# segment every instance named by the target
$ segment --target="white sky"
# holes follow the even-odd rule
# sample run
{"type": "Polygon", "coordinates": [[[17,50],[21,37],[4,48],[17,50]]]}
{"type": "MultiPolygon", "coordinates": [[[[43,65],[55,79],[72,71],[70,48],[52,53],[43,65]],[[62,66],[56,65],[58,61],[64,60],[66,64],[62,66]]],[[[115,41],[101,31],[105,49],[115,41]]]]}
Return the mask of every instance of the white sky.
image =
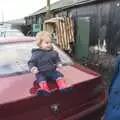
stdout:
{"type": "MultiPolygon", "coordinates": [[[[2,18],[4,18],[4,21],[12,20],[22,18],[32,13],[37,11],[39,9],[43,7],[47,4],[47,0],[0,0],[0,21],[2,21],[2,18]],[[4,17],[2,17],[3,15],[4,17]]],[[[52,3],[56,1],[59,1],[57,0],[51,0],[51,4],[52,3]]]]}

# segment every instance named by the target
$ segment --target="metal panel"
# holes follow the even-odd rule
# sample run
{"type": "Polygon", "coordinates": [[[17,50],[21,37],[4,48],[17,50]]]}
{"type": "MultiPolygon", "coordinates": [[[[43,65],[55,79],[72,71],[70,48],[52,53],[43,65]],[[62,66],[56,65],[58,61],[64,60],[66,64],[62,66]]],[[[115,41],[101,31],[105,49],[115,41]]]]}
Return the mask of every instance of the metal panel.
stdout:
{"type": "Polygon", "coordinates": [[[78,59],[83,58],[87,58],[88,57],[88,53],[89,41],[89,17],[83,17],[79,18],[81,17],[78,18],[77,33],[76,46],[75,50],[76,48],[76,56],[78,59]]]}
{"type": "Polygon", "coordinates": [[[35,32],[39,32],[41,29],[41,24],[33,24],[32,29],[33,27],[32,31],[35,32]]]}

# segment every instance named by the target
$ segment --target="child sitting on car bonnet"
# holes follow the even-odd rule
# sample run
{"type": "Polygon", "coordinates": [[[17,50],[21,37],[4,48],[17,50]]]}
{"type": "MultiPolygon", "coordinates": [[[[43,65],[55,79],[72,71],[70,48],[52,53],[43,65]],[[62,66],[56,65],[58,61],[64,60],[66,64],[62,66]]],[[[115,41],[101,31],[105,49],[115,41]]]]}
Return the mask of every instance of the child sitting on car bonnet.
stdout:
{"type": "Polygon", "coordinates": [[[50,94],[50,90],[47,83],[47,77],[51,77],[53,81],[54,80],[55,80],[57,85],[59,89],[59,90],[64,91],[67,87],[67,85],[63,77],[63,74],[62,74],[58,71],[55,69],[59,66],[60,67],[62,67],[62,64],[61,64],[59,56],[57,52],[53,50],[52,46],[52,42],[50,33],[46,32],[47,31],[44,31],[37,33],[36,38],[36,43],[39,48],[40,49],[34,49],[32,50],[32,54],[31,58],[28,62],[28,65],[30,70],[34,75],[35,73],[36,78],[36,82],[37,82],[39,86],[38,95],[43,96],[49,96],[50,94]]]}

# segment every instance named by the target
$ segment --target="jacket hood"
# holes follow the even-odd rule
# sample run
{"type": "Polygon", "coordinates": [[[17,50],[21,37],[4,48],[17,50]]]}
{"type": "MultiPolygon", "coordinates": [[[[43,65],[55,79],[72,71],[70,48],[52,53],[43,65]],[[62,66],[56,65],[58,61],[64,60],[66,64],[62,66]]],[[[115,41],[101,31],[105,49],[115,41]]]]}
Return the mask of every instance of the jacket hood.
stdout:
{"type": "MultiPolygon", "coordinates": [[[[40,51],[47,52],[47,51],[47,50],[42,50],[43,49],[37,48],[33,48],[32,51],[32,53],[40,51]]],[[[53,48],[50,50],[48,50],[48,52],[49,51],[53,50],[53,48]]]]}
{"type": "Polygon", "coordinates": [[[33,48],[32,50],[32,54],[33,53],[41,50],[38,48],[33,48]]]}

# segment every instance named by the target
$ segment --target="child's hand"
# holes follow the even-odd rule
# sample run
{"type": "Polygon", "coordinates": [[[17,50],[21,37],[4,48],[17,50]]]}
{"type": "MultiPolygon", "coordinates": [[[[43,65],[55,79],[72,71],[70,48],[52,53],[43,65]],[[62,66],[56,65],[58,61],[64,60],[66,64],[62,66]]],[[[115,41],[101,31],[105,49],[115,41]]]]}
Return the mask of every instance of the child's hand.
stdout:
{"type": "Polygon", "coordinates": [[[33,74],[37,74],[39,71],[37,67],[33,67],[32,66],[31,71],[33,74]]]}
{"type": "Polygon", "coordinates": [[[60,62],[57,66],[58,68],[62,68],[63,66],[60,62]]]}

